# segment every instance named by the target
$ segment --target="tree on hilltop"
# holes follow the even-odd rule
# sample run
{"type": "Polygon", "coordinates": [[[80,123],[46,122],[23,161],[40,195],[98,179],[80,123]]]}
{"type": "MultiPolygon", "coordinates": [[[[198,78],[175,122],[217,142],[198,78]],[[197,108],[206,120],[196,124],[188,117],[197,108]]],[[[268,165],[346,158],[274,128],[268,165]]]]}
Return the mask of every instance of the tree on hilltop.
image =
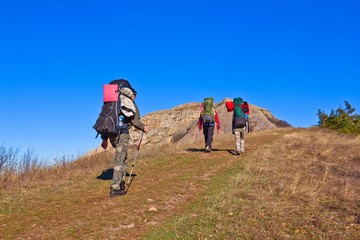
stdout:
{"type": "Polygon", "coordinates": [[[319,118],[318,125],[318,126],[322,127],[336,130],[344,133],[351,134],[356,133],[354,134],[359,134],[360,132],[360,115],[356,114],[354,114],[355,110],[356,109],[352,107],[348,101],[344,101],[345,103],[345,108],[343,108],[339,107],[339,108],[335,110],[331,110],[330,115],[327,114],[323,111],[319,109],[317,114],[319,118]]]}

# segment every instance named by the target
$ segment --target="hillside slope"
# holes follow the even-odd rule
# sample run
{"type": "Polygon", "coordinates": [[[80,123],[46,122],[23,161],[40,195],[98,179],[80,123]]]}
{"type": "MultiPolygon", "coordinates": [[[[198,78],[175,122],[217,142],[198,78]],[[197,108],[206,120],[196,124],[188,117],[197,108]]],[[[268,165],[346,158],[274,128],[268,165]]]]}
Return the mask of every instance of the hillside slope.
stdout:
{"type": "MultiPolygon", "coordinates": [[[[115,198],[108,198],[108,191],[111,175],[111,152],[105,152],[80,159],[74,163],[47,171],[43,173],[39,172],[29,181],[0,190],[0,239],[202,239],[358,239],[360,235],[360,193],[358,189],[360,182],[360,137],[348,136],[320,129],[275,128],[270,130],[249,133],[246,137],[246,153],[240,156],[233,155],[232,151],[234,143],[232,135],[227,134],[215,135],[213,152],[204,154],[202,141],[197,141],[190,145],[166,145],[158,151],[145,147],[141,149],[138,162],[134,170],[136,175],[126,196],[115,198]]],[[[134,149],[131,149],[130,157],[134,155],[134,149]]]]}

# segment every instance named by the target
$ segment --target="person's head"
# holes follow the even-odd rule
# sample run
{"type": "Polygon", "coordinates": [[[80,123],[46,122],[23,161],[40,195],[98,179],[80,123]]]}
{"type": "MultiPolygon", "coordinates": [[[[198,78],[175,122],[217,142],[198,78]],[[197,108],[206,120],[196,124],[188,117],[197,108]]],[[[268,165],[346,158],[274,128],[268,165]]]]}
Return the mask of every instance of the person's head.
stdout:
{"type": "Polygon", "coordinates": [[[134,96],[136,97],[137,93],[137,91],[135,89],[131,88],[132,91],[134,96]]]}

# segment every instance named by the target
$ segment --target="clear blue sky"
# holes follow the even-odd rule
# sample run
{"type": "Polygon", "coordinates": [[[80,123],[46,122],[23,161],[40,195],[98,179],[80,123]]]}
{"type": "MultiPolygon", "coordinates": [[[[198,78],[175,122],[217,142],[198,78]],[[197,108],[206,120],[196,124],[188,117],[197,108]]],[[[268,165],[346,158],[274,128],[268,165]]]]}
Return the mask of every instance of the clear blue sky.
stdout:
{"type": "Polygon", "coordinates": [[[241,96],[250,103],[269,109],[275,116],[297,127],[307,127],[317,124],[317,112],[319,108],[327,112],[342,105],[347,99],[359,114],[360,102],[360,1],[305,0],[301,1],[188,0],[154,0],[150,1],[124,0],[89,1],[63,0],[43,0],[25,1],[13,0],[0,2],[0,72],[1,132],[0,145],[19,148],[23,151],[31,147],[39,158],[50,158],[68,155],[78,155],[97,147],[100,141],[92,127],[99,113],[102,102],[102,84],[118,78],[127,78],[138,92],[137,103],[142,115],[158,110],[168,109],[187,102],[200,102],[204,97],[213,96],[218,103],[224,98],[241,96]]]}

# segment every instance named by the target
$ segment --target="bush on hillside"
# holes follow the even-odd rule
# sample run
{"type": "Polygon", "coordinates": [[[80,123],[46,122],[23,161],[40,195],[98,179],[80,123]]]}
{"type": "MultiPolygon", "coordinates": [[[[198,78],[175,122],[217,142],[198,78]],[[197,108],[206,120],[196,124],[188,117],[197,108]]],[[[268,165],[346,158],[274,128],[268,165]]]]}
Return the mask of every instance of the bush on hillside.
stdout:
{"type": "Polygon", "coordinates": [[[354,114],[355,110],[356,109],[352,107],[349,102],[345,101],[345,108],[343,108],[339,107],[339,108],[335,110],[331,110],[330,115],[327,114],[323,111],[319,109],[318,111],[318,115],[319,119],[318,124],[321,127],[332,129],[345,133],[350,134],[359,134],[360,132],[360,115],[356,114],[354,114]]]}

